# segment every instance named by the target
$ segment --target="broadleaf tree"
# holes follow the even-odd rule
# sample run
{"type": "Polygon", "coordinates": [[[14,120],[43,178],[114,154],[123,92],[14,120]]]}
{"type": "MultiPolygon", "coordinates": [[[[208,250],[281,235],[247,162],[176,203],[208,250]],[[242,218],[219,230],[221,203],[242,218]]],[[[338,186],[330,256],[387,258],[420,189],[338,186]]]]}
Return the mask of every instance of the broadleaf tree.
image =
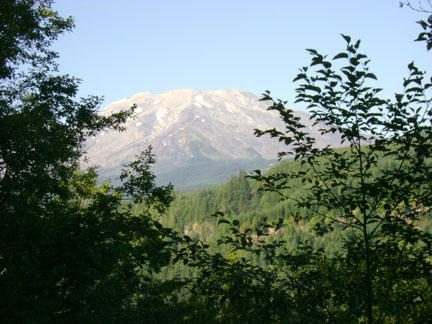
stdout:
{"type": "Polygon", "coordinates": [[[171,187],[156,187],[150,167],[154,162],[151,150],[144,151],[125,171],[125,185],[115,189],[109,184],[98,185],[96,168],[80,171],[80,162],[84,154],[84,144],[87,138],[104,129],[123,130],[123,124],[133,113],[133,108],[106,117],[97,114],[102,99],[92,96],[77,100],[79,79],[57,73],[56,54],[50,48],[51,43],[60,35],[73,27],[73,19],[64,19],[51,9],[52,0],[5,0],[0,3],[0,221],[0,318],[3,323],[142,323],[168,322],[179,313],[170,312],[170,306],[165,303],[164,296],[176,288],[175,284],[164,283],[164,290],[152,275],[171,260],[171,232],[153,220],[148,210],[136,215],[122,205],[122,199],[127,196],[146,201],[149,206],[156,204],[154,209],[163,212],[169,204],[171,187]]]}
{"type": "MultiPolygon", "coordinates": [[[[369,58],[360,51],[360,41],[353,41],[350,36],[342,35],[347,47],[331,59],[313,49],[308,50],[312,58],[310,65],[302,68],[293,81],[298,83],[296,102],[305,103],[320,134],[337,133],[344,148],[316,147],[316,140],[286,102],[273,99],[267,91],[262,99],[271,102],[269,110],[277,111],[285,124],[285,129],[256,130],[256,136],[269,135],[286,144],[287,150],[278,154],[280,158],[291,157],[302,165],[285,173],[278,172],[264,175],[258,170],[250,177],[261,182],[263,190],[274,192],[303,212],[291,214],[289,209],[284,217],[301,221],[302,216],[314,219],[314,236],[329,235],[336,229],[344,233],[341,248],[331,255],[313,247],[312,242],[299,240],[297,249],[288,249],[285,242],[274,238],[275,233],[283,230],[285,219],[270,225],[263,221],[257,226],[240,225],[237,219],[230,219],[220,212],[215,214],[221,226],[228,226],[231,234],[223,237],[218,242],[223,248],[231,251],[230,255],[210,254],[205,244],[185,239],[177,257],[198,271],[191,287],[197,302],[206,305],[214,322],[235,323],[253,323],[258,320],[276,323],[425,323],[431,322],[432,304],[432,235],[420,229],[420,224],[425,217],[431,218],[432,181],[431,166],[432,159],[431,98],[432,80],[412,62],[408,66],[408,75],[402,82],[402,92],[395,94],[393,99],[382,99],[380,89],[372,85],[379,78],[369,70],[369,58]],[[290,196],[289,192],[300,182],[304,185],[303,195],[290,196]],[[265,258],[266,266],[257,266],[251,261],[257,257],[265,258]]],[[[420,34],[417,40],[427,41],[427,35],[420,34]]],[[[427,24],[419,23],[423,29],[429,28],[427,24]]]]}
{"type": "Polygon", "coordinates": [[[432,0],[426,0],[424,1],[420,0],[415,3],[409,0],[405,1],[400,1],[400,8],[405,6],[415,11],[429,14],[429,17],[425,20],[420,20],[416,22],[422,27],[423,31],[417,37],[416,41],[426,41],[426,47],[428,51],[432,49],[432,0]]]}
{"type": "MultiPolygon", "coordinates": [[[[369,59],[359,51],[361,41],[353,41],[348,35],[342,35],[347,48],[330,59],[312,49],[308,50],[312,57],[311,64],[301,69],[294,81],[298,82],[296,102],[305,103],[315,126],[319,128],[320,134],[337,133],[346,149],[342,150],[329,147],[321,148],[315,147],[315,138],[306,129],[285,102],[273,100],[267,91],[262,99],[273,102],[268,109],[277,111],[286,125],[286,130],[255,130],[258,136],[268,134],[289,145],[287,151],[279,153],[280,157],[291,156],[302,163],[303,167],[300,171],[282,174],[262,175],[258,170],[253,178],[262,181],[264,190],[276,191],[282,199],[291,199],[283,193],[285,189],[289,189],[291,180],[300,179],[309,185],[305,195],[292,201],[298,207],[306,208],[310,214],[321,217],[320,230],[327,233],[337,224],[353,234],[345,241],[342,253],[331,260],[344,272],[332,270],[341,280],[341,284],[328,287],[334,297],[328,300],[323,312],[327,312],[327,323],[339,318],[340,322],[395,323],[423,323],[430,320],[432,283],[432,235],[419,230],[419,221],[431,213],[432,186],[431,159],[432,150],[431,107],[431,93],[432,81],[411,62],[408,66],[409,75],[403,80],[403,92],[395,94],[393,100],[380,98],[380,88],[372,87],[372,82],[378,78],[369,70],[369,59]],[[379,162],[384,157],[392,159],[392,165],[385,165],[379,162]],[[340,296],[354,294],[355,299],[340,296]]],[[[275,260],[284,260],[283,252],[275,260]]],[[[331,273],[322,274],[331,279],[331,273]]],[[[329,258],[323,255],[322,262],[329,258]]]]}

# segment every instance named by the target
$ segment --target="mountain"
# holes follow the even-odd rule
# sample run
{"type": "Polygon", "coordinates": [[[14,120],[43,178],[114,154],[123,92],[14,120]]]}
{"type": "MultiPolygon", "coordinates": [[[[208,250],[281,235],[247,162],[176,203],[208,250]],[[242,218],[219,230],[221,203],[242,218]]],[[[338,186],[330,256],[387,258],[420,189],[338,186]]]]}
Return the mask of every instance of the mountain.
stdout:
{"type": "MultiPolygon", "coordinates": [[[[101,116],[129,108],[136,103],[135,117],[126,122],[126,132],[103,131],[87,141],[87,157],[92,165],[99,165],[101,178],[118,178],[121,167],[149,145],[153,145],[153,151],[156,155],[156,164],[153,170],[158,177],[159,182],[166,183],[171,182],[181,189],[191,189],[224,182],[229,178],[230,174],[235,173],[242,169],[246,170],[267,168],[273,163],[279,151],[286,150],[286,146],[269,137],[258,138],[253,134],[255,128],[263,130],[273,128],[284,129],[284,125],[276,112],[265,111],[270,103],[259,101],[260,97],[251,93],[234,90],[203,91],[186,89],[157,94],[142,92],[124,100],[112,103],[100,110],[101,116]]],[[[319,137],[319,145],[323,146],[335,142],[336,136],[319,137]]],[[[309,116],[303,111],[295,110],[304,124],[310,125],[309,116]]],[[[310,127],[311,132],[318,134],[317,128],[310,127]]]]}

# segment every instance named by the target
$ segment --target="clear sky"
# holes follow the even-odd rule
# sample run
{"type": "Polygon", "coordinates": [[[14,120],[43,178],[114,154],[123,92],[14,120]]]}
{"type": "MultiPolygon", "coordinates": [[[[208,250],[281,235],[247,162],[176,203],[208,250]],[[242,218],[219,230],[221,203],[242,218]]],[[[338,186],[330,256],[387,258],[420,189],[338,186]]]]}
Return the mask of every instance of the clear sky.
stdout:
{"type": "Polygon", "coordinates": [[[431,71],[432,53],[427,53],[424,43],[412,42],[421,30],[415,21],[428,18],[425,14],[418,13],[406,8],[400,9],[397,0],[56,0],[53,7],[63,16],[73,15],[76,26],[74,31],[60,37],[53,47],[59,52],[61,71],[82,79],[80,96],[91,94],[105,97],[105,104],[127,98],[136,93],[146,91],[158,93],[174,89],[189,88],[204,90],[229,89],[234,88],[259,95],[268,89],[277,97],[288,101],[289,106],[294,106],[295,85],[291,82],[299,68],[308,64],[311,58],[304,48],[313,48],[324,54],[335,55],[344,49],[345,43],[339,33],[351,35],[353,39],[362,39],[361,51],[371,58],[371,71],[377,75],[379,81],[375,86],[385,88],[385,95],[390,96],[401,89],[402,78],[407,75],[407,64],[413,59],[421,69],[431,71]]]}

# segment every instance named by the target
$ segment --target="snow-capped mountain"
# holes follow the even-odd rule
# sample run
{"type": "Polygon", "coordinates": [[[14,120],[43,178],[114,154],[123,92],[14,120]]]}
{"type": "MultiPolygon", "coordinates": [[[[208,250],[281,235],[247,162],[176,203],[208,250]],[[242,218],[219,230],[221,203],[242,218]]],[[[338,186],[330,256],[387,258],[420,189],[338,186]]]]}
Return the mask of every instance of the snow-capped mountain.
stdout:
{"type": "MultiPolygon", "coordinates": [[[[175,90],[159,94],[144,92],[134,95],[128,99],[112,103],[100,110],[101,116],[130,108],[133,104],[137,106],[134,117],[126,122],[126,132],[104,131],[87,141],[87,155],[92,165],[99,165],[101,174],[106,177],[117,177],[122,165],[133,159],[140,151],[152,144],[157,163],[153,169],[158,176],[195,165],[210,165],[215,162],[240,161],[250,161],[275,159],[278,151],[287,150],[285,146],[274,139],[254,136],[254,129],[266,129],[275,128],[284,129],[284,125],[276,112],[265,111],[270,103],[259,101],[260,97],[250,93],[232,90],[202,91],[186,89],[188,90],[175,90]]],[[[335,137],[320,137],[320,146],[331,144],[335,137]]],[[[309,124],[309,117],[305,112],[296,111],[305,124],[309,124]]]]}

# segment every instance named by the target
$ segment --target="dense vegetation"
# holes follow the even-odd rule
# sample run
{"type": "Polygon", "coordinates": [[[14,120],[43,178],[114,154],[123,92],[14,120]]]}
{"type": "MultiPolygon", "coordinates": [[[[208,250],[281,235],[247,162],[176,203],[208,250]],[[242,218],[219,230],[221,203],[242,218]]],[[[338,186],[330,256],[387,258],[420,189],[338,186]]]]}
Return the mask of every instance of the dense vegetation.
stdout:
{"type": "Polygon", "coordinates": [[[63,19],[50,9],[51,1],[26,1],[4,0],[0,5],[0,211],[0,318],[2,323],[117,323],[138,321],[151,322],[170,322],[162,319],[157,320],[158,313],[168,317],[163,309],[162,296],[152,292],[159,285],[149,279],[150,274],[169,262],[170,253],[160,228],[155,227],[148,212],[135,217],[128,212],[118,209],[123,196],[139,193],[140,199],[158,207],[168,205],[164,194],[171,189],[154,187],[153,176],[145,170],[152,162],[150,153],[146,152],[124,174],[125,183],[122,188],[114,188],[108,185],[97,186],[96,170],[79,171],[79,160],[83,155],[82,147],[87,137],[104,128],[121,129],[121,125],[133,110],[101,118],[96,114],[100,101],[96,96],[75,100],[79,83],[75,78],[57,73],[55,59],[57,55],[48,48],[59,34],[72,28],[71,18],[63,19]],[[141,172],[138,176],[134,176],[135,171],[141,172]]]}
{"type": "MultiPolygon", "coordinates": [[[[281,152],[279,157],[292,156],[293,161],[283,162],[266,175],[258,171],[248,178],[242,172],[223,186],[184,194],[172,194],[172,186],[157,186],[150,168],[155,161],[150,148],[143,152],[122,171],[122,185],[98,184],[96,169],[81,171],[79,165],[85,139],[103,128],[120,129],[135,108],[103,118],[96,114],[100,101],[97,96],[76,100],[78,81],[72,77],[58,74],[55,61],[57,55],[48,48],[54,39],[74,26],[71,18],[63,19],[51,10],[51,0],[3,0],[0,5],[0,207],[0,317],[3,323],[367,323],[428,323],[432,321],[432,238],[430,232],[432,188],[431,159],[432,150],[431,105],[432,81],[412,63],[408,64],[409,74],[403,82],[404,91],[391,100],[379,98],[380,89],[370,85],[377,78],[369,70],[367,56],[359,52],[360,42],[343,35],[347,48],[330,60],[311,48],[312,62],[297,75],[297,101],[307,103],[313,120],[320,123],[322,133],[339,132],[345,149],[315,148],[315,139],[304,131],[305,127],[284,102],[272,100],[268,91],[262,99],[270,102],[269,109],[278,111],[287,129],[256,130],[257,135],[269,134],[287,145],[287,152],[281,152]]],[[[429,51],[432,38],[432,19],[431,15],[427,21],[419,21],[422,31],[417,40],[424,41],[429,51]]]]}
{"type": "MultiPolygon", "coordinates": [[[[211,216],[218,211],[223,212],[227,220],[239,220],[241,230],[248,228],[255,228],[265,222],[277,222],[282,216],[284,229],[269,236],[273,239],[284,239],[290,248],[296,247],[298,242],[308,240],[316,248],[322,248],[327,252],[335,252],[340,250],[343,239],[348,233],[341,224],[337,224],[334,228],[323,235],[315,235],[314,231],[321,229],[317,224],[321,221],[318,215],[313,215],[305,208],[300,208],[288,200],[282,200],[277,193],[261,190],[261,183],[250,178],[250,174],[242,171],[237,175],[233,175],[225,185],[187,192],[175,192],[175,198],[167,212],[159,217],[159,221],[165,226],[188,235],[194,239],[200,239],[209,244],[212,248],[217,246],[217,239],[224,235],[228,234],[228,228],[224,226],[217,226],[217,217],[211,216]]],[[[301,161],[286,160],[271,169],[266,175],[281,173],[290,173],[301,169],[301,161]]],[[[298,180],[291,180],[290,188],[284,194],[294,201],[302,197],[307,189],[307,185],[298,180]]],[[[377,175],[381,169],[395,169],[395,163],[391,158],[383,157],[379,159],[379,165],[372,173],[377,175]]],[[[432,220],[427,215],[419,223],[420,228],[427,232],[432,232],[432,220]]],[[[132,211],[139,212],[142,208],[137,204],[132,211]]],[[[346,149],[339,149],[338,152],[342,152],[346,149]]]]}

